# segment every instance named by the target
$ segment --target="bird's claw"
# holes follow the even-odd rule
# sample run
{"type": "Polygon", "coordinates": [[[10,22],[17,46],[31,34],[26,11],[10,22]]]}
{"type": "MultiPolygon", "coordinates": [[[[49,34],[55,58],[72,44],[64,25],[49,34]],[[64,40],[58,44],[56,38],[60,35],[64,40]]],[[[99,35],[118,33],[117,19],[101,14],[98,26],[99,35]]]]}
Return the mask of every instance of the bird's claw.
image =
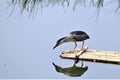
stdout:
{"type": "Polygon", "coordinates": [[[69,53],[79,52],[81,50],[77,50],[76,49],[72,50],[69,50],[69,53]]]}

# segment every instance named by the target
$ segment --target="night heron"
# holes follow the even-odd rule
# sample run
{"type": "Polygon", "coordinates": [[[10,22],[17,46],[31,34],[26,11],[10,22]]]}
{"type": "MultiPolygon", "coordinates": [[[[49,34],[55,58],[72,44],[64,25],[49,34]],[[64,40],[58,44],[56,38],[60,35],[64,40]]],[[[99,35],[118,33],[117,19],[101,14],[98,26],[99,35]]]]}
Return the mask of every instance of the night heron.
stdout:
{"type": "Polygon", "coordinates": [[[52,48],[54,49],[58,46],[62,44],[62,43],[69,42],[74,42],[75,44],[74,50],[77,46],[77,42],[83,41],[82,42],[82,46],[81,50],[84,49],[84,40],[89,39],[89,38],[88,34],[82,31],[74,31],[70,33],[68,33],[70,34],[65,37],[60,38],[56,43],[56,45],[52,48]]]}

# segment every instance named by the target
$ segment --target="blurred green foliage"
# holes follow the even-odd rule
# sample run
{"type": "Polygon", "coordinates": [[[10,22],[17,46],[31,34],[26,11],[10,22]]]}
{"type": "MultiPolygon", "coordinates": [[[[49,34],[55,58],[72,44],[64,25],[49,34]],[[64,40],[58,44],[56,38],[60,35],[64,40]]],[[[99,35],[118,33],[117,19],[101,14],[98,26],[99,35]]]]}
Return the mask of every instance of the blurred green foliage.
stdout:
{"type": "Polygon", "coordinates": [[[87,7],[91,6],[99,9],[103,7],[104,7],[105,4],[103,3],[107,2],[111,4],[116,6],[115,12],[116,11],[117,13],[120,7],[120,0],[10,0],[10,4],[14,5],[12,6],[14,7],[19,6],[21,10],[21,12],[26,11],[31,12],[29,13],[36,11],[37,9],[46,7],[53,6],[54,7],[59,5],[65,7],[73,6],[72,7],[72,8],[74,11],[77,6],[78,5],[86,7],[89,6],[87,7]]]}

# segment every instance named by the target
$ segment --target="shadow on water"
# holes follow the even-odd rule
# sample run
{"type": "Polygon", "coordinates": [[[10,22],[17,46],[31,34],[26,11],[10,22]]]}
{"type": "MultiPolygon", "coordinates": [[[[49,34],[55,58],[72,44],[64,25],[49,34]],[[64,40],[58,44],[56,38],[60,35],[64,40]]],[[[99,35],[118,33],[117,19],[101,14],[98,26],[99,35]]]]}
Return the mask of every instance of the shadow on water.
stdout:
{"type": "Polygon", "coordinates": [[[62,73],[69,76],[74,77],[82,76],[88,69],[88,66],[83,67],[85,66],[83,66],[83,62],[82,60],[81,66],[77,66],[75,62],[74,63],[71,67],[66,67],[64,68],[55,64],[56,63],[52,63],[54,67],[57,72],[62,73]]]}

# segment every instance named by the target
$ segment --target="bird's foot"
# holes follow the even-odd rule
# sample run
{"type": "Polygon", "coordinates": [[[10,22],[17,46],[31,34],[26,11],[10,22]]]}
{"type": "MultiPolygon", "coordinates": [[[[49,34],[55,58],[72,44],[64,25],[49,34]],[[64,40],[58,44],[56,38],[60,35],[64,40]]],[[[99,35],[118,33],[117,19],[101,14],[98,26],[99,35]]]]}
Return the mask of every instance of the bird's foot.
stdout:
{"type": "MultiPolygon", "coordinates": [[[[73,49],[73,50],[69,50],[68,52],[70,53],[74,53],[74,52],[80,52],[80,51],[84,51],[86,49],[86,47],[85,48],[81,48],[81,49],[73,49]]],[[[87,48],[88,48],[88,47],[87,48]]]]}
{"type": "Polygon", "coordinates": [[[77,49],[74,51],[79,52],[83,50],[84,49],[77,49]]]}
{"type": "Polygon", "coordinates": [[[74,50],[70,50],[69,53],[74,53],[76,51],[74,50]]]}
{"type": "Polygon", "coordinates": [[[69,53],[79,52],[79,50],[75,49],[71,50],[69,50],[69,53]]]}
{"type": "Polygon", "coordinates": [[[75,50],[78,52],[83,51],[87,48],[82,48],[80,49],[75,50]]]}
{"type": "Polygon", "coordinates": [[[74,50],[69,50],[69,53],[79,52],[83,50],[81,49],[72,49],[74,50]]]}

